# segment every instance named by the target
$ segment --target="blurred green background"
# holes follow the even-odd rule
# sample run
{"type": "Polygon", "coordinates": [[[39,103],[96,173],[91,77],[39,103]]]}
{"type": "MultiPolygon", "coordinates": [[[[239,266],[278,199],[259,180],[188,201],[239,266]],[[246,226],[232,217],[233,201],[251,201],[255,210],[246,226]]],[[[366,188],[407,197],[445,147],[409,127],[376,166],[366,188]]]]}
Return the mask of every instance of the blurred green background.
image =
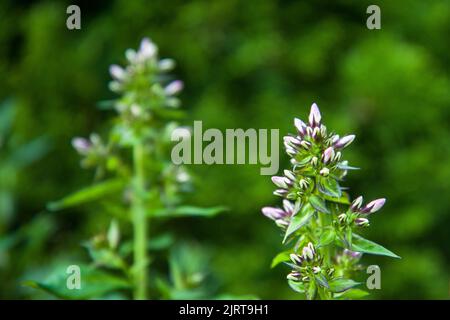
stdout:
{"type": "MultiPolygon", "coordinates": [[[[188,124],[202,119],[204,128],[279,128],[282,135],[293,131],[293,117],[305,118],[312,102],[318,102],[326,125],[340,134],[355,133],[358,137],[344,155],[351,163],[363,170],[351,172],[346,182],[353,197],[363,194],[367,200],[385,196],[388,200],[384,209],[373,217],[367,236],[402,256],[402,261],[379,257],[365,257],[363,262],[379,264],[382,272],[382,290],[372,291],[372,298],[390,298],[448,299],[450,294],[450,128],[449,49],[450,14],[448,1],[376,1],[381,8],[382,30],[368,30],[366,9],[373,1],[250,1],[223,0],[213,1],[119,1],[81,1],[82,29],[70,31],[66,27],[66,8],[73,1],[0,1],[0,299],[44,297],[21,285],[21,281],[45,274],[54,265],[70,257],[88,261],[79,243],[108,226],[108,216],[81,208],[58,213],[45,212],[45,204],[92,182],[92,173],[81,169],[78,156],[69,143],[72,136],[85,136],[106,126],[112,114],[95,107],[98,101],[115,97],[107,88],[109,64],[124,62],[123,52],[128,47],[137,47],[141,38],[147,35],[159,45],[161,56],[177,60],[176,74],[184,81],[186,88],[181,97],[189,115],[188,124]]],[[[187,219],[174,221],[166,226],[180,237],[187,237],[209,252],[209,266],[219,291],[237,295],[252,295],[268,299],[293,299],[297,297],[286,284],[284,267],[270,268],[271,259],[282,248],[280,235],[273,223],[260,214],[261,206],[278,204],[269,177],[259,175],[259,166],[190,166],[198,178],[192,202],[203,205],[225,205],[231,209],[229,213],[207,220],[187,219]]],[[[288,165],[287,156],[281,152],[281,169],[288,165]]]]}

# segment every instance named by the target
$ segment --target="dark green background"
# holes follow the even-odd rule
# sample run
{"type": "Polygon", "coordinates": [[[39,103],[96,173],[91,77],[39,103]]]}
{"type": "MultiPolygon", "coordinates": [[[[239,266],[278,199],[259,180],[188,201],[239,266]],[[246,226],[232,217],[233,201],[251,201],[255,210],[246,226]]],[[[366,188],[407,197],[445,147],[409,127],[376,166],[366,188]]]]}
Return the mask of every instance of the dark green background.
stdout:
{"type": "MultiPolygon", "coordinates": [[[[115,97],[107,88],[109,64],[124,62],[123,52],[128,47],[137,47],[141,38],[147,35],[159,45],[161,55],[177,60],[176,74],[184,80],[186,88],[181,97],[190,117],[186,124],[202,119],[204,127],[229,128],[279,128],[281,135],[293,131],[293,117],[305,118],[312,102],[318,102],[326,125],[341,134],[355,133],[358,137],[344,155],[352,164],[363,169],[350,173],[346,183],[353,197],[363,194],[367,200],[379,197],[388,198],[384,209],[374,216],[367,237],[382,244],[402,256],[402,261],[381,257],[365,257],[364,262],[380,264],[382,273],[382,290],[372,293],[376,298],[449,298],[450,244],[450,143],[449,45],[450,17],[448,1],[376,1],[381,8],[382,30],[366,29],[366,8],[373,1],[137,1],[81,1],[82,30],[69,31],[66,27],[66,8],[71,1],[1,1],[0,9],[0,99],[3,103],[0,115],[0,134],[5,142],[0,150],[0,298],[34,298],[35,291],[22,287],[21,281],[45,274],[59,261],[69,256],[88,261],[79,244],[94,233],[106,228],[109,220],[100,212],[89,212],[81,208],[61,213],[44,212],[46,203],[90,183],[93,174],[79,168],[79,158],[69,144],[73,136],[104,131],[112,114],[95,108],[97,101],[115,97]],[[5,109],[13,111],[9,128],[5,109]]],[[[276,227],[260,214],[260,207],[277,203],[269,177],[259,175],[259,166],[218,166],[191,166],[197,177],[197,186],[191,202],[203,205],[227,205],[231,212],[212,219],[182,219],[166,225],[179,236],[194,239],[210,252],[210,267],[220,291],[238,295],[251,294],[263,298],[281,299],[298,297],[287,287],[284,267],[269,268],[271,259],[281,248],[281,239],[276,227]]],[[[281,152],[281,167],[288,166],[287,156],[281,152]]]]}

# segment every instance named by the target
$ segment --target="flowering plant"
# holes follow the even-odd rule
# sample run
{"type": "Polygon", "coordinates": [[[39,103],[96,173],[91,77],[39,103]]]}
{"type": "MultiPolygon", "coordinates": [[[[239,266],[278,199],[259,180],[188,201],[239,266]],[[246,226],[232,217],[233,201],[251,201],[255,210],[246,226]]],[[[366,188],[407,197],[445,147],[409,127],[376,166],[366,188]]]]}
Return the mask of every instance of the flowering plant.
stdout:
{"type": "Polygon", "coordinates": [[[127,66],[112,65],[109,70],[113,79],[108,86],[121,97],[106,104],[117,113],[112,127],[106,139],[95,133],[91,134],[89,139],[77,137],[72,140],[72,145],[83,158],[81,162],[82,167],[95,169],[96,183],[47,206],[53,211],[90,202],[98,202],[102,211],[112,214],[109,230],[96,236],[85,244],[94,264],[81,271],[82,286],[80,291],[67,289],[64,282],[45,283],[31,282],[31,285],[63,298],[98,298],[119,290],[129,289],[134,299],[147,299],[149,288],[153,288],[153,296],[159,297],[172,298],[182,293],[184,298],[196,297],[188,294],[189,290],[198,290],[204,278],[203,271],[193,270],[192,265],[196,260],[195,249],[174,245],[169,254],[172,285],[158,272],[149,273],[149,265],[154,259],[148,252],[170,246],[173,238],[169,233],[149,235],[150,227],[155,234],[159,226],[169,218],[191,216],[212,216],[222,211],[222,207],[204,208],[182,205],[183,194],[191,189],[190,176],[183,166],[173,164],[170,160],[171,134],[179,126],[177,122],[184,115],[179,109],[180,101],[177,97],[184,85],[180,80],[172,81],[168,73],[176,65],[172,59],[159,59],[157,46],[145,37],[137,51],[129,48],[126,52],[127,66]],[[181,252],[190,251],[189,262],[180,258],[181,252]],[[179,261],[186,261],[188,269],[183,266],[179,261]]]}
{"type": "Polygon", "coordinates": [[[342,159],[342,150],[353,142],[355,135],[349,135],[342,137],[333,133],[329,133],[323,124],[318,106],[314,103],[311,108],[307,124],[296,118],[294,122],[297,132],[284,137],[284,145],[292,166],[291,170],[284,170],[284,176],[273,176],[272,181],[277,187],[274,194],[283,198],[282,207],[263,207],[262,213],[274,221],[284,234],[283,242],[291,248],[275,256],[272,266],[283,262],[293,270],[286,276],[292,290],[305,294],[307,299],[335,299],[358,298],[368,294],[364,291],[355,288],[359,283],[350,278],[361,268],[359,261],[363,253],[399,257],[380,245],[368,240],[357,234],[358,230],[368,227],[370,215],[381,209],[385,202],[384,198],[373,200],[364,205],[362,195],[350,202],[349,196],[340,185],[349,170],[358,169],[349,165],[347,161],[342,159]]]}

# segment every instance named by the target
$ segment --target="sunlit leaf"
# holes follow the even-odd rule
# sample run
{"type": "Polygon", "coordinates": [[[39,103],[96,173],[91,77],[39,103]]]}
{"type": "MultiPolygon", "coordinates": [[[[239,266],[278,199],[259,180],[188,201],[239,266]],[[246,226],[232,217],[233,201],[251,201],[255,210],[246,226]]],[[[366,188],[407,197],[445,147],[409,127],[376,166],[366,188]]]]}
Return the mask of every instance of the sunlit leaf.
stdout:
{"type": "Polygon", "coordinates": [[[296,215],[291,218],[288,228],[287,228],[283,242],[284,243],[289,236],[303,226],[308,223],[311,218],[314,214],[314,210],[312,206],[308,203],[306,203],[296,215]]]}
{"type": "Polygon", "coordinates": [[[376,243],[366,239],[356,234],[353,234],[352,247],[351,251],[354,251],[366,253],[370,254],[387,256],[395,258],[402,258],[391,251],[376,243]]]}
{"type": "Polygon", "coordinates": [[[339,279],[335,279],[328,282],[330,291],[337,293],[342,292],[360,284],[361,283],[355,282],[356,281],[350,279],[338,278],[339,279]]]}

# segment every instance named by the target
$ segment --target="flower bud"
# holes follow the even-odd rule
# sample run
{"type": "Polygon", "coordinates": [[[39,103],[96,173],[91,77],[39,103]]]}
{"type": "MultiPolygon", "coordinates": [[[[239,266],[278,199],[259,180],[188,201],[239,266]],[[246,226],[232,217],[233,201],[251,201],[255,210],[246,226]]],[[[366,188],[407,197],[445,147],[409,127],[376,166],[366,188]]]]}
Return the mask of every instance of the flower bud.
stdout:
{"type": "Polygon", "coordinates": [[[311,160],[311,165],[315,167],[315,165],[316,167],[318,163],[318,159],[315,155],[311,160]]]}
{"type": "Polygon", "coordinates": [[[385,198],[381,198],[370,202],[364,207],[360,210],[360,212],[365,213],[373,213],[381,209],[383,206],[386,200],[385,198]]]}
{"type": "Polygon", "coordinates": [[[304,141],[301,141],[300,145],[307,150],[311,147],[311,143],[307,141],[303,140],[304,141]]]}
{"type": "Polygon", "coordinates": [[[157,48],[155,44],[148,38],[144,38],[141,42],[139,50],[137,54],[139,61],[143,61],[153,57],[157,52],[157,48]]]}
{"type": "Polygon", "coordinates": [[[307,189],[309,185],[309,181],[305,179],[301,179],[299,182],[299,186],[303,189],[307,189]]]}
{"type": "Polygon", "coordinates": [[[343,213],[339,215],[338,218],[339,223],[344,224],[345,220],[347,219],[347,215],[344,213],[343,213]]]}
{"type": "Polygon", "coordinates": [[[364,197],[360,196],[353,201],[351,206],[350,207],[351,211],[356,212],[361,206],[363,202],[363,198],[364,197]]]}
{"type": "Polygon", "coordinates": [[[286,213],[291,216],[292,215],[294,214],[295,208],[294,204],[288,200],[286,199],[284,199],[283,202],[283,207],[286,213]]]}
{"type": "Polygon", "coordinates": [[[366,227],[369,226],[369,220],[366,218],[356,218],[355,221],[355,225],[362,227],[366,227]]]}
{"type": "Polygon", "coordinates": [[[285,220],[281,219],[276,219],[278,220],[275,220],[276,225],[281,228],[284,228],[288,226],[289,224],[290,223],[285,220]]]}
{"type": "Polygon", "coordinates": [[[305,123],[301,120],[297,118],[294,118],[294,124],[299,134],[303,137],[307,133],[306,131],[307,127],[305,123]]]}
{"type": "Polygon", "coordinates": [[[321,272],[321,270],[320,266],[315,266],[313,268],[312,267],[313,273],[317,274],[321,272]]]}
{"type": "Polygon", "coordinates": [[[302,251],[303,259],[306,260],[312,260],[314,259],[314,255],[315,253],[314,248],[311,243],[306,246],[305,246],[302,251]],[[310,245],[311,244],[311,247],[310,245]]]}
{"type": "Polygon", "coordinates": [[[321,121],[321,115],[318,107],[316,103],[313,103],[311,107],[310,113],[309,116],[309,123],[311,127],[319,126],[321,121]]]}
{"type": "Polygon", "coordinates": [[[329,175],[329,169],[325,167],[321,169],[319,173],[321,175],[325,177],[329,175]]]}
{"type": "Polygon", "coordinates": [[[126,73],[124,69],[118,65],[114,64],[110,66],[109,71],[112,77],[115,79],[120,81],[124,79],[126,75],[126,73]]]}
{"type": "Polygon", "coordinates": [[[274,191],[273,194],[278,196],[285,197],[283,196],[287,195],[288,191],[285,189],[278,189],[274,191]]]}
{"type": "Polygon", "coordinates": [[[287,275],[287,279],[290,280],[295,281],[299,281],[301,275],[300,272],[294,271],[293,271],[287,275]]]}
{"type": "Polygon", "coordinates": [[[172,70],[175,66],[175,61],[171,59],[163,59],[159,61],[158,66],[159,70],[162,71],[168,71],[172,70]]]}
{"type": "Polygon", "coordinates": [[[175,80],[167,85],[164,89],[166,95],[174,95],[180,92],[183,88],[183,82],[179,80],[175,80]]]}
{"type": "Polygon", "coordinates": [[[87,139],[79,137],[76,137],[72,139],[72,145],[76,151],[82,155],[86,155],[91,149],[92,147],[92,143],[87,140],[87,139]]]}
{"type": "Polygon", "coordinates": [[[282,218],[286,216],[286,213],[282,210],[278,208],[270,207],[263,207],[261,210],[264,215],[269,218],[273,220],[276,220],[282,218]]]}
{"type": "Polygon", "coordinates": [[[348,145],[352,143],[355,138],[355,135],[348,135],[343,137],[336,142],[335,141],[334,147],[339,149],[340,148],[344,148],[348,146],[348,145]]]}
{"type": "Polygon", "coordinates": [[[324,152],[323,151],[322,160],[324,164],[328,164],[334,156],[335,155],[335,151],[334,151],[333,147],[328,147],[324,152]]]}
{"type": "Polygon", "coordinates": [[[293,263],[297,265],[301,265],[303,261],[302,257],[300,255],[296,254],[292,253],[294,254],[290,254],[290,258],[293,263]]]}
{"type": "Polygon", "coordinates": [[[289,179],[295,181],[296,179],[296,178],[293,172],[288,170],[284,170],[284,175],[289,179]]]}
{"type": "Polygon", "coordinates": [[[278,187],[287,189],[288,188],[288,184],[287,184],[289,181],[290,180],[285,177],[278,176],[275,176],[271,177],[272,182],[278,187]]]}

